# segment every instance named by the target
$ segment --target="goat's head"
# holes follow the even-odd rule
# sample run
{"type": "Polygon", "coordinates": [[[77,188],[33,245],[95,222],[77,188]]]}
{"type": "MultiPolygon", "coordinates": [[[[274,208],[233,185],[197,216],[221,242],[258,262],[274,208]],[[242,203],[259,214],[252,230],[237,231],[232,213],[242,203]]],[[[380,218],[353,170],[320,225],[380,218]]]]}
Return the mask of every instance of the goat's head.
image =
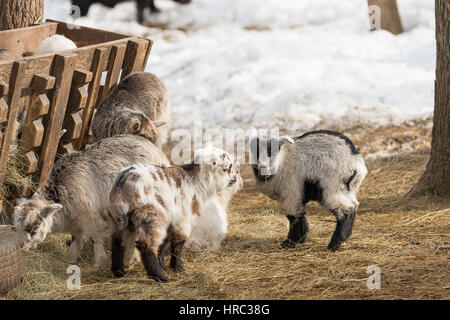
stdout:
{"type": "Polygon", "coordinates": [[[238,174],[236,174],[236,162],[232,156],[224,150],[212,147],[207,147],[209,148],[200,149],[195,152],[194,161],[196,164],[200,164],[204,177],[208,179],[213,179],[216,187],[216,191],[221,191],[228,187],[238,183],[238,174]]]}
{"type": "Polygon", "coordinates": [[[62,204],[50,203],[46,201],[38,199],[32,199],[28,200],[24,199],[19,199],[14,210],[14,224],[18,232],[21,232],[24,236],[24,249],[34,248],[40,243],[44,241],[51,230],[53,223],[53,216],[58,210],[62,209],[62,204]]]}
{"type": "Polygon", "coordinates": [[[272,137],[263,136],[252,138],[250,142],[250,161],[253,167],[254,171],[256,170],[260,176],[271,176],[276,174],[277,168],[276,164],[277,162],[277,157],[284,143],[294,144],[294,140],[289,136],[282,136],[278,138],[272,137]]]}
{"type": "Polygon", "coordinates": [[[142,136],[146,138],[154,143],[156,141],[158,133],[158,128],[167,124],[170,121],[164,120],[157,120],[153,121],[144,115],[139,113],[131,114],[130,119],[127,123],[128,125],[126,129],[126,133],[134,134],[142,136]]]}

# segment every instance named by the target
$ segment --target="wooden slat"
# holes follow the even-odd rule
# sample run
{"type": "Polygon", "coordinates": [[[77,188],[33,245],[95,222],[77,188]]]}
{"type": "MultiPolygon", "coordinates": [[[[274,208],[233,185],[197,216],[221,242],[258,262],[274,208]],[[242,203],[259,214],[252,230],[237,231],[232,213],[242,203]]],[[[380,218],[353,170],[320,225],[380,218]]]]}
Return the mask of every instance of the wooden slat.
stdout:
{"type": "MultiPolygon", "coordinates": [[[[15,130],[15,124],[18,114],[20,107],[18,103],[23,85],[21,81],[25,72],[26,68],[26,63],[22,61],[18,61],[14,63],[11,75],[9,87],[8,102],[9,109],[8,112],[8,119],[6,131],[5,136],[1,138],[0,163],[0,186],[2,186],[0,189],[0,199],[4,198],[3,197],[3,184],[5,172],[6,167],[9,155],[9,150],[12,140],[14,139],[13,134],[15,130]]],[[[2,205],[0,201],[0,211],[2,205]]]]}
{"type": "Polygon", "coordinates": [[[84,148],[86,144],[93,113],[98,93],[102,72],[102,65],[104,65],[108,58],[109,51],[104,47],[96,49],[92,63],[91,71],[93,75],[93,79],[89,85],[89,89],[88,98],[86,106],[83,111],[83,124],[81,130],[80,137],[76,143],[76,149],[80,150],[84,148]]]}
{"type": "Polygon", "coordinates": [[[37,169],[35,149],[41,146],[44,136],[45,129],[43,125],[43,116],[47,114],[49,110],[50,104],[46,91],[54,88],[56,79],[54,77],[44,74],[37,74],[33,76],[31,83],[31,89],[26,116],[25,122],[22,129],[22,136],[20,142],[19,155],[25,162],[21,170],[26,174],[34,173],[37,169]]]}
{"type": "Polygon", "coordinates": [[[126,57],[124,62],[122,74],[121,79],[122,79],[128,75],[137,72],[143,71],[144,64],[147,54],[147,47],[149,42],[148,40],[137,38],[139,39],[129,40],[128,43],[126,53],[126,57]]]}
{"type": "Polygon", "coordinates": [[[45,137],[40,154],[39,165],[41,168],[41,175],[39,181],[39,185],[44,185],[51,171],[56,154],[61,133],[62,125],[69,96],[71,82],[74,70],[77,55],[73,53],[62,53],[55,55],[52,71],[52,75],[56,78],[55,85],[52,94],[50,112],[44,117],[45,137]]]}
{"type": "Polygon", "coordinates": [[[106,95],[117,83],[119,79],[121,69],[124,61],[126,49],[127,48],[125,44],[114,45],[111,49],[111,51],[108,66],[108,72],[104,87],[102,94],[102,100],[106,95]]]}
{"type": "Polygon", "coordinates": [[[146,55],[143,63],[142,70],[143,71],[145,71],[146,67],[148,63],[148,61],[153,44],[153,41],[149,39],[149,41],[146,51],[146,55]]]}

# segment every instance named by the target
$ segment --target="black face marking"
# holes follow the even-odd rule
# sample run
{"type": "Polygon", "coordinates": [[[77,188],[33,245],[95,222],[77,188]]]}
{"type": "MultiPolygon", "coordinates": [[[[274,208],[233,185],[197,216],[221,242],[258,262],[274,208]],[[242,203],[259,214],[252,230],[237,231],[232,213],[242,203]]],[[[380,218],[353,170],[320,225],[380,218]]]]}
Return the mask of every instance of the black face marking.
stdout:
{"type": "Polygon", "coordinates": [[[357,173],[357,172],[358,171],[354,170],[351,176],[345,179],[344,180],[343,182],[348,191],[350,191],[350,184],[351,182],[355,177],[357,173]]]}
{"type": "Polygon", "coordinates": [[[310,135],[315,134],[327,134],[335,136],[340,138],[343,139],[350,148],[352,154],[357,155],[355,154],[359,154],[358,150],[351,140],[346,136],[341,133],[327,130],[319,130],[315,131],[307,132],[300,136],[294,138],[294,140],[301,139],[310,135]]]}
{"type": "Polygon", "coordinates": [[[33,237],[36,233],[40,225],[40,221],[35,223],[34,223],[31,225],[29,225],[24,229],[26,233],[30,234],[31,237],[33,237]]]}
{"type": "Polygon", "coordinates": [[[274,175],[262,175],[257,165],[252,165],[252,168],[255,178],[260,181],[264,181],[266,182],[270,180],[270,179],[274,177],[274,175]]]}
{"type": "Polygon", "coordinates": [[[303,204],[305,204],[310,201],[317,201],[321,203],[322,203],[323,197],[323,189],[321,186],[319,181],[305,179],[304,183],[303,196],[303,204]]]}

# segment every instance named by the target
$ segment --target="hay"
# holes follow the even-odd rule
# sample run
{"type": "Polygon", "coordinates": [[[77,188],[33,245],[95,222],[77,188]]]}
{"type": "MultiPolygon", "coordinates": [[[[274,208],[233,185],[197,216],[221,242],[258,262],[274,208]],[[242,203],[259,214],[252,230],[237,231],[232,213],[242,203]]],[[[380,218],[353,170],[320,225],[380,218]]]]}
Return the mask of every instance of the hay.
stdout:
{"type": "Polygon", "coordinates": [[[184,259],[187,272],[182,274],[169,273],[171,283],[159,284],[147,279],[142,265],[135,266],[124,278],[115,279],[109,269],[109,265],[97,270],[91,267],[92,259],[92,244],[88,243],[83,251],[83,260],[78,264],[81,268],[81,290],[70,291],[66,288],[67,246],[68,235],[53,235],[35,250],[24,253],[25,276],[22,284],[3,298],[10,299],[446,299],[450,299],[449,240],[450,220],[449,215],[450,199],[405,199],[403,196],[419,178],[426,165],[428,153],[419,151],[407,154],[368,162],[369,174],[362,187],[359,197],[361,203],[353,234],[337,253],[325,250],[335,226],[334,218],[315,202],[307,206],[308,218],[311,230],[307,242],[292,249],[282,250],[279,245],[287,235],[287,219],[282,215],[279,204],[258,193],[248,166],[243,167],[244,189],[235,196],[230,205],[229,232],[220,250],[200,253],[186,252],[184,259]],[[376,265],[381,268],[381,290],[368,290],[366,283],[368,277],[367,266],[376,265]]]}
{"type": "Polygon", "coordinates": [[[2,200],[5,201],[9,201],[18,195],[22,194],[25,188],[31,188],[33,191],[35,188],[35,184],[32,180],[32,176],[26,176],[23,171],[23,163],[19,156],[19,147],[17,143],[10,144],[10,150],[7,163],[4,180],[4,192],[2,200]]]}

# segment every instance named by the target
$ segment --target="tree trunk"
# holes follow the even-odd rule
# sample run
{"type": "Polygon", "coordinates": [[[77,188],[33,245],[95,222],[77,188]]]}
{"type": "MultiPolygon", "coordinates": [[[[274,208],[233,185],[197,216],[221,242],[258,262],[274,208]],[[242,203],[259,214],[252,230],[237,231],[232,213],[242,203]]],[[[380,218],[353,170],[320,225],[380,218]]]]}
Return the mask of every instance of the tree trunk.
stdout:
{"type": "Polygon", "coordinates": [[[390,32],[395,35],[404,32],[402,25],[398,9],[396,0],[368,0],[369,9],[370,29],[372,31],[380,29],[386,30],[390,32]]]}
{"type": "Polygon", "coordinates": [[[436,39],[437,55],[436,70],[435,93],[435,104],[432,135],[431,154],[426,170],[418,182],[409,193],[408,196],[433,195],[446,197],[450,197],[450,0],[435,0],[436,20],[436,39]]]}
{"type": "Polygon", "coordinates": [[[0,0],[0,31],[25,27],[42,21],[43,17],[44,0],[0,0]]]}

